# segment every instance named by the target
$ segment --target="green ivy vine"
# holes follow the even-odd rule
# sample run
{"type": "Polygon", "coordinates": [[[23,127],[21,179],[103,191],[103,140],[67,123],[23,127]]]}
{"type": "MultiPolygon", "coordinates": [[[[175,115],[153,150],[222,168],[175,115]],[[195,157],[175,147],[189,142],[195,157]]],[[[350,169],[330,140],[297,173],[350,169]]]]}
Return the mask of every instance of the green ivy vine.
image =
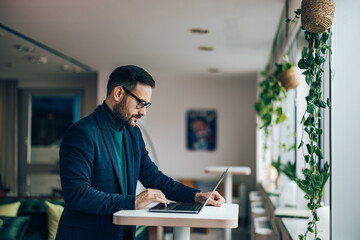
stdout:
{"type": "Polygon", "coordinates": [[[264,129],[265,136],[266,140],[269,133],[269,128],[274,125],[284,122],[287,118],[283,111],[281,104],[283,100],[287,97],[287,91],[281,84],[278,79],[279,74],[291,68],[294,64],[288,61],[288,57],[283,57],[284,63],[275,63],[275,69],[273,73],[267,75],[265,71],[261,74],[266,77],[260,84],[259,100],[255,102],[254,108],[260,119],[261,124],[260,129],[264,129]]]}
{"type": "MultiPolygon", "coordinates": [[[[298,149],[301,149],[303,154],[306,165],[302,172],[304,179],[291,175],[298,185],[305,193],[305,198],[308,202],[307,207],[312,211],[312,220],[309,222],[305,233],[298,236],[300,240],[305,240],[309,232],[314,233],[314,240],[321,240],[318,236],[319,230],[316,223],[320,220],[316,211],[320,206],[323,195],[325,185],[330,175],[328,162],[323,163],[323,154],[319,144],[319,137],[324,133],[320,125],[320,120],[322,119],[321,110],[331,106],[330,100],[323,101],[322,92],[323,67],[325,62],[325,57],[327,53],[332,54],[328,41],[331,34],[330,28],[326,31],[322,33],[312,33],[307,31],[302,28],[304,31],[305,40],[308,42],[308,46],[303,48],[301,58],[298,63],[298,67],[304,70],[303,74],[306,82],[309,87],[309,94],[305,97],[307,104],[307,108],[301,120],[302,128],[302,137],[298,149]],[[304,134],[309,137],[305,144],[304,134]]],[[[299,8],[295,13],[298,17],[302,12],[299,8]]],[[[294,20],[288,19],[287,22],[292,22],[299,18],[295,16],[294,20]]],[[[288,166],[289,171],[294,166],[288,166]]]]}

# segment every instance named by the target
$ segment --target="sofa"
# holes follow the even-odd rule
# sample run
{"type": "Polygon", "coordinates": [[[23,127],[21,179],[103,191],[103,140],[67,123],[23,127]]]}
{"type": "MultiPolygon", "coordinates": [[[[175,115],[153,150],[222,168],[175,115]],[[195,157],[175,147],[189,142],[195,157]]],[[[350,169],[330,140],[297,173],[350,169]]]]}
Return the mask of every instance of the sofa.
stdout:
{"type": "MultiPolygon", "coordinates": [[[[58,214],[62,214],[58,210],[63,208],[59,206],[64,206],[64,201],[62,198],[52,197],[14,197],[2,196],[0,199],[0,239],[9,240],[15,239],[34,240],[39,240],[52,239],[51,235],[54,235],[53,211],[58,214]],[[7,208],[9,210],[8,206],[12,206],[10,211],[18,211],[9,214],[13,216],[1,216],[1,209],[7,208]],[[49,218],[50,220],[50,227],[48,223],[49,218]]],[[[136,240],[148,239],[148,229],[144,226],[138,226],[136,230],[136,240]]],[[[56,231],[57,225],[55,228],[55,233],[56,231]]]]}

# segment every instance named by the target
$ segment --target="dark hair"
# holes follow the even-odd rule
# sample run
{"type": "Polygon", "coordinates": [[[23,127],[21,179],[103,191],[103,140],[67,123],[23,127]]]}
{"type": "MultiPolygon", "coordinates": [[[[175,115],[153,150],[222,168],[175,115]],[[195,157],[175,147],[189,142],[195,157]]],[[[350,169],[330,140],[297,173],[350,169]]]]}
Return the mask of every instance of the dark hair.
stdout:
{"type": "Polygon", "coordinates": [[[122,66],[115,69],[110,75],[107,86],[107,96],[109,96],[115,87],[120,85],[126,87],[129,91],[133,91],[138,83],[141,83],[152,87],[153,89],[155,86],[155,82],[151,75],[143,69],[139,67],[132,65],[128,65],[126,66],[122,66]]]}

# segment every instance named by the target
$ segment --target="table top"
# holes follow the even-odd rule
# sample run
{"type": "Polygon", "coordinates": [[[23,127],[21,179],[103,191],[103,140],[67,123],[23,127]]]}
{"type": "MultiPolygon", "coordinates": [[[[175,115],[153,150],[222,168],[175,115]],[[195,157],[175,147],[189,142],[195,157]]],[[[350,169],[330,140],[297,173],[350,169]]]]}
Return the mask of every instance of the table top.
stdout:
{"type": "Polygon", "coordinates": [[[224,204],[220,207],[208,206],[204,207],[199,214],[166,213],[150,212],[147,210],[158,203],[152,203],[143,209],[137,210],[122,210],[113,214],[113,223],[119,225],[137,225],[158,226],[181,227],[215,228],[234,228],[238,227],[238,204],[224,204]]]}
{"type": "Polygon", "coordinates": [[[220,173],[224,172],[227,168],[229,168],[228,173],[235,175],[250,175],[251,173],[251,169],[250,167],[240,166],[209,166],[205,168],[205,172],[208,173],[220,173]]]}

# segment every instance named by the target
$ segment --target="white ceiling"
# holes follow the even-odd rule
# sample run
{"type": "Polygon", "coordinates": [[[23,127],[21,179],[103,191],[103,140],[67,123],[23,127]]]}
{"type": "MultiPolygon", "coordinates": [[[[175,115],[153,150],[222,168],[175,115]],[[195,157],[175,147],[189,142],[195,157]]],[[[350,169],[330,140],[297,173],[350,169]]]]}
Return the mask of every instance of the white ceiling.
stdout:
{"type": "MultiPolygon", "coordinates": [[[[273,40],[284,4],[284,0],[174,0],[51,0],[0,0],[0,24],[5,26],[29,38],[88,66],[94,71],[109,71],[120,65],[133,64],[143,67],[151,73],[171,75],[204,77],[209,76],[208,68],[220,68],[220,75],[231,75],[264,69],[269,57],[273,40]],[[206,28],[211,32],[206,35],[189,33],[191,28],[206,28]],[[196,50],[200,46],[211,46],[215,51],[208,52],[196,50]]],[[[40,77],[59,76],[70,76],[60,70],[63,64],[74,66],[64,59],[52,54],[0,27],[0,77],[19,77],[32,75],[40,77]],[[34,64],[27,60],[32,56],[44,56],[48,58],[48,64],[34,64]],[[13,48],[15,44],[34,46],[34,52],[20,52],[13,48]]],[[[84,72],[77,67],[77,71],[84,72]]]]}

